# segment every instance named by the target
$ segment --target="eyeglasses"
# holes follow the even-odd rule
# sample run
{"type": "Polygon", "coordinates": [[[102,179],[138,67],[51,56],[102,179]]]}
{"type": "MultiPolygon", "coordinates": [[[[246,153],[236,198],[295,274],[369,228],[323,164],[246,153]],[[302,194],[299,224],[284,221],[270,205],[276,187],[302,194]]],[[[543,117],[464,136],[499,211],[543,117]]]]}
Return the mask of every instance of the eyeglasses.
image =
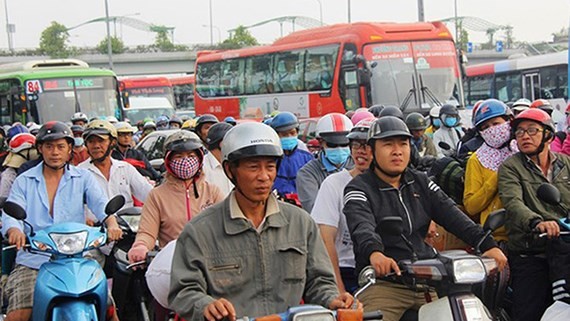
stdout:
{"type": "Polygon", "coordinates": [[[539,132],[543,132],[544,130],[539,128],[533,127],[529,127],[531,128],[525,129],[527,130],[520,128],[515,131],[515,135],[518,139],[519,138],[523,137],[525,133],[528,133],[529,136],[534,136],[538,134],[539,132]]]}
{"type": "Polygon", "coordinates": [[[362,148],[366,148],[366,143],[356,141],[352,141],[350,144],[350,147],[353,149],[357,150],[362,148]]]}
{"type": "Polygon", "coordinates": [[[328,148],[346,147],[350,146],[349,145],[349,143],[343,144],[336,144],[327,142],[327,144],[326,142],[328,148]]]}

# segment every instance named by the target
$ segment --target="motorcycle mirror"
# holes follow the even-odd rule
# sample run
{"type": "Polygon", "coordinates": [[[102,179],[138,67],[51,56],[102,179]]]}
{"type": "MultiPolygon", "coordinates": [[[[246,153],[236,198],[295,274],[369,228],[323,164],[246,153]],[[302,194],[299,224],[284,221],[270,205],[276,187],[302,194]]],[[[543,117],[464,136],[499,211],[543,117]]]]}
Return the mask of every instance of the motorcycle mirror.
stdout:
{"type": "Polygon", "coordinates": [[[486,231],[494,231],[505,224],[506,213],[506,209],[501,209],[491,212],[490,214],[483,225],[483,229],[486,231]]]}
{"type": "Polygon", "coordinates": [[[451,146],[445,142],[441,141],[443,142],[439,142],[438,145],[441,149],[446,150],[451,150],[451,146]]]}
{"type": "Polygon", "coordinates": [[[403,221],[401,217],[395,216],[384,217],[379,223],[378,226],[381,232],[381,233],[385,233],[389,235],[398,236],[400,236],[403,232],[403,221]]]}
{"type": "Polygon", "coordinates": [[[374,269],[372,266],[368,266],[364,268],[363,268],[359,274],[358,279],[358,283],[360,287],[362,287],[366,285],[366,284],[370,282],[374,284],[376,280],[376,274],[374,269]]]}
{"type": "Polygon", "coordinates": [[[548,183],[544,183],[539,186],[539,187],[537,191],[537,195],[540,200],[551,205],[559,206],[561,202],[561,195],[559,190],[554,186],[548,183]]]}
{"type": "Polygon", "coordinates": [[[116,212],[122,207],[123,207],[125,203],[125,199],[123,195],[118,195],[114,197],[107,203],[107,204],[105,208],[105,214],[110,215],[116,212]]]}
{"type": "Polygon", "coordinates": [[[25,211],[21,206],[16,203],[9,201],[8,201],[4,203],[3,209],[6,214],[18,220],[24,220],[28,217],[25,211]]]}

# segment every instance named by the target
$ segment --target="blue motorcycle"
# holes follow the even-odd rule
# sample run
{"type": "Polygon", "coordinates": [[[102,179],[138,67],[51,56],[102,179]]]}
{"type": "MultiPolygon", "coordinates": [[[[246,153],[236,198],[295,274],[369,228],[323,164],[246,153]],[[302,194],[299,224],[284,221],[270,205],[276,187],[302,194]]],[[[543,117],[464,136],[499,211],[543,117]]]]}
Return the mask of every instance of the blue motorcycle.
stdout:
{"type": "MultiPolygon", "coordinates": [[[[106,243],[107,236],[105,227],[90,227],[84,224],[76,223],[65,223],[55,224],[41,231],[34,232],[30,224],[25,221],[27,216],[23,208],[15,203],[7,202],[4,206],[4,212],[14,218],[23,221],[30,229],[26,250],[35,253],[47,253],[51,255],[50,261],[41,265],[36,281],[34,293],[34,304],[32,314],[32,321],[49,320],[65,320],[84,321],[105,320],[107,309],[108,294],[106,277],[100,265],[94,260],[83,257],[83,253],[100,247],[106,243]]],[[[125,201],[123,196],[117,196],[110,200],[105,209],[107,215],[113,214],[123,206],[125,201]]]]}

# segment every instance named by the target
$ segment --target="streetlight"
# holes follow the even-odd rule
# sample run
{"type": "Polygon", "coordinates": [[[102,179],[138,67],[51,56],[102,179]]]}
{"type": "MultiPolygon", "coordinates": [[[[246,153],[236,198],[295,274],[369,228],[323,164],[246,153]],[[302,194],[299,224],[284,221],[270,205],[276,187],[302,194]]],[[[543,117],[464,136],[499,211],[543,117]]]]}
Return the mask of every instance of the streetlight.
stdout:
{"type": "Polygon", "coordinates": [[[106,19],[107,39],[107,50],[109,65],[109,70],[113,70],[112,52],[111,37],[110,27],[109,14],[108,0],[105,0],[105,9],[106,19]]]}
{"type": "Polygon", "coordinates": [[[459,38],[458,21],[458,17],[457,4],[457,0],[455,0],[454,2],[454,6],[455,24],[455,39],[456,43],[459,42],[459,38]]]}
{"type": "Polygon", "coordinates": [[[9,23],[9,18],[7,0],[4,0],[5,9],[6,23],[6,28],[8,43],[9,50],[12,54],[14,49],[13,46],[13,42],[12,35],[15,31],[15,25],[9,23]]]}
{"type": "Polygon", "coordinates": [[[210,21],[209,25],[210,29],[210,43],[212,47],[213,45],[213,21],[212,4],[212,0],[209,0],[209,17],[210,21]]]}
{"type": "Polygon", "coordinates": [[[218,43],[221,43],[221,31],[219,27],[218,26],[214,26],[203,24],[202,27],[207,28],[215,28],[217,30],[218,36],[218,43]]]}
{"type": "Polygon", "coordinates": [[[322,4],[321,0],[315,0],[319,3],[320,17],[320,23],[322,27],[323,25],[323,17],[322,4]]]}

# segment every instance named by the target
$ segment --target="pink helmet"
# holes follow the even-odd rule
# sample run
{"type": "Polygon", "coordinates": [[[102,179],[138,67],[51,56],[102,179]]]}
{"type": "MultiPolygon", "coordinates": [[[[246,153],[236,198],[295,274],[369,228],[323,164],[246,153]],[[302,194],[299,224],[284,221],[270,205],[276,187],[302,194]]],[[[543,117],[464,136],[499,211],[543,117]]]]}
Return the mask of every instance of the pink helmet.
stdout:
{"type": "Polygon", "coordinates": [[[358,124],[361,120],[373,117],[375,116],[370,112],[365,109],[364,111],[356,112],[351,119],[351,120],[353,124],[354,125],[358,124]]]}

